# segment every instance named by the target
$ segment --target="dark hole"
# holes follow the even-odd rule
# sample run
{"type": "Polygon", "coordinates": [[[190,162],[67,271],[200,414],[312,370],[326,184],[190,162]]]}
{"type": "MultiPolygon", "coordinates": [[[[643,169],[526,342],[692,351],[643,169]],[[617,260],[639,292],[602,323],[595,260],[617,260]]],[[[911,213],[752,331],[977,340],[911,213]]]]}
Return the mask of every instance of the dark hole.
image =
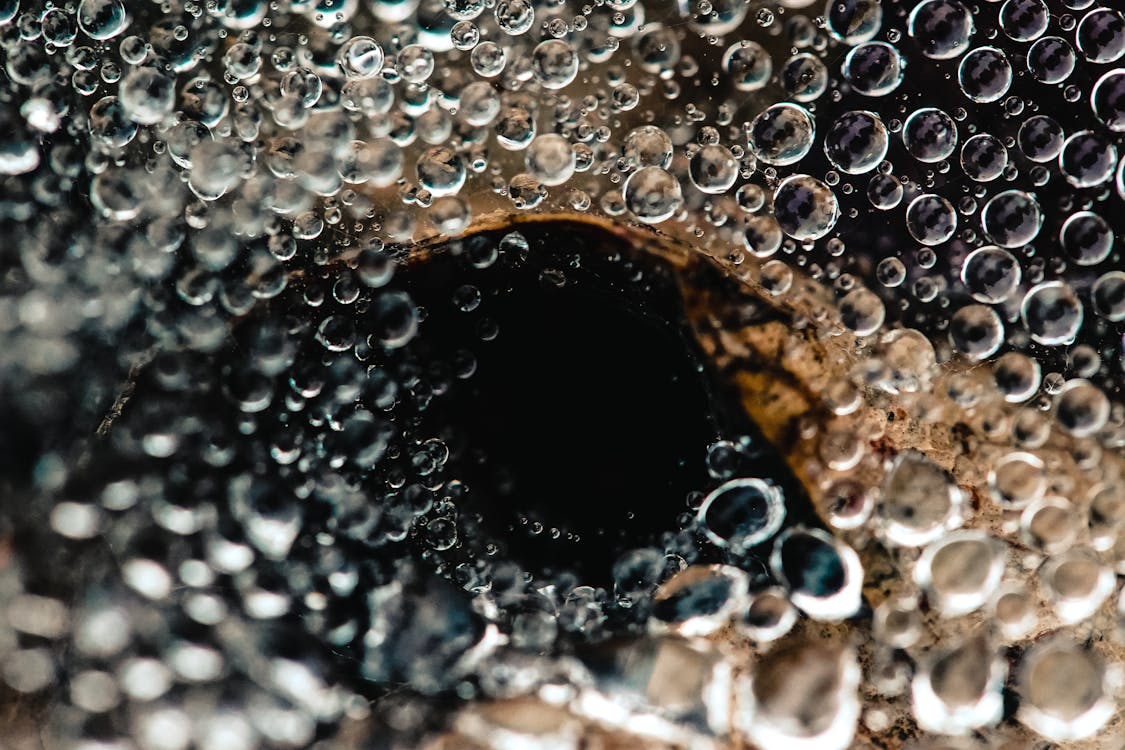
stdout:
{"type": "Polygon", "coordinates": [[[425,360],[440,360],[467,346],[475,356],[478,368],[470,378],[457,381],[422,414],[422,428],[444,438],[452,449],[446,475],[463,480],[470,488],[463,507],[471,514],[479,514],[483,535],[501,546],[512,559],[536,573],[570,570],[592,585],[606,585],[613,561],[624,550],[658,542],[662,532],[675,531],[690,492],[707,490],[706,449],[719,433],[720,403],[686,333],[676,290],[657,268],[645,268],[644,281],[625,283],[629,264],[606,260],[605,247],[577,267],[564,267],[565,284],[543,280],[545,268],[556,272],[565,257],[534,246],[528,260],[516,263],[502,256],[493,267],[470,276],[484,297],[478,309],[466,315],[452,303],[453,292],[466,276],[441,272],[433,266],[456,262],[430,260],[409,289],[428,312],[415,349],[425,360]],[[493,340],[481,340],[481,326],[499,331],[493,340]],[[643,287],[644,302],[634,299],[643,287]]]}

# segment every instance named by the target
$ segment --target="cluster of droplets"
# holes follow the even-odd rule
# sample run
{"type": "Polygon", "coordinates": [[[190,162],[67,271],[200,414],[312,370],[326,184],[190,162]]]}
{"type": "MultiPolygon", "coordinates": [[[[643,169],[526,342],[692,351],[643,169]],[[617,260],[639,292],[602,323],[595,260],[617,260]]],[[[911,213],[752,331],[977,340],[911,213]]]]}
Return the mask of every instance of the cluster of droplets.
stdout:
{"type": "MultiPolygon", "coordinates": [[[[780,2],[575,3],[521,0],[323,0],[49,4],[0,0],[0,39],[7,78],[0,102],[0,215],[9,247],[0,259],[0,382],[5,416],[29,444],[0,443],[50,505],[49,531],[84,551],[107,539],[119,558],[89,573],[74,606],[25,563],[0,567],[0,675],[12,690],[32,695],[66,686],[51,727],[94,748],[128,736],[145,750],[310,745],[326,727],[371,711],[342,672],[378,685],[406,683],[419,692],[501,697],[513,688],[478,665],[504,641],[532,653],[629,629],[700,638],[729,626],[766,647],[807,619],[838,621],[862,610],[859,552],[884,544],[912,575],[902,593],[876,605],[868,677],[879,697],[860,718],[852,652],[822,654],[818,673],[801,654],[767,653],[739,726],[762,748],[847,745],[859,720],[874,732],[894,724],[905,696],[911,721],[930,733],[967,735],[1014,722],[1054,742],[1093,735],[1114,713],[1119,666],[1078,637],[1105,620],[1125,558],[1121,482],[1099,459],[1125,445],[1125,411],[1118,402],[1125,300],[1116,204],[1125,198],[1125,15],[1087,0],[780,2]],[[619,557],[609,587],[586,586],[564,574],[540,581],[484,544],[462,554],[480,529],[458,515],[467,488],[444,471],[450,450],[437,436],[414,434],[410,415],[476,369],[472,352],[458,353],[444,378],[389,362],[416,340],[425,312],[392,283],[396,262],[383,245],[436,233],[455,236],[492,208],[589,211],[682,232],[781,300],[794,288],[798,270],[835,290],[841,328],[855,334],[865,361],[825,393],[834,420],[820,442],[827,524],[849,542],[786,521],[786,497],[762,476],[737,469],[747,444],[720,440],[707,451],[711,486],[690,497],[678,535],[619,557]],[[875,464],[853,422],[865,393],[916,400],[921,414],[937,381],[988,438],[1013,448],[986,455],[988,497],[973,499],[928,457],[909,452],[880,467],[878,487],[849,476],[875,464]],[[113,460],[75,489],[70,465],[85,465],[71,438],[94,431],[130,368],[151,356],[156,390],[110,429],[113,460]],[[838,700],[814,721],[762,687],[794,665],[838,700]],[[990,363],[985,379],[939,378],[947,362],[990,363]],[[1068,484],[1052,447],[1061,438],[1084,480],[1068,484]],[[296,299],[286,320],[253,318],[256,307],[296,299]],[[957,628],[985,614],[989,632],[961,639],[957,628]],[[237,354],[227,359],[232,324],[245,317],[237,354]],[[1015,717],[1005,706],[1006,690],[1021,696],[1015,717]],[[343,253],[348,269],[321,270],[343,253]]],[[[528,251],[516,235],[465,251],[474,269],[528,251]]],[[[455,303],[471,313],[480,291],[465,285],[455,303]]]]}

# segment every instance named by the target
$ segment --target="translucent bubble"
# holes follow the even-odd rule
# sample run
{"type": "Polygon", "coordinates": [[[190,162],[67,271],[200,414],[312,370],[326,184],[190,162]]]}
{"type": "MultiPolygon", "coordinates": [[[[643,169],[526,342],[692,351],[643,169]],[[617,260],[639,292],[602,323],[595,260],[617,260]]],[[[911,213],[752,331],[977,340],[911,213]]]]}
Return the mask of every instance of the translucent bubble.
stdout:
{"type": "Polygon", "coordinates": [[[908,33],[920,47],[925,56],[936,59],[950,59],[958,56],[968,49],[970,38],[974,30],[972,14],[959,0],[924,0],[913,9],[908,19],[908,33]]]}
{"type": "Polygon", "coordinates": [[[1031,242],[1038,234],[1043,222],[1043,215],[1038,203],[1029,193],[1017,190],[1008,190],[1000,193],[990,199],[984,206],[981,216],[982,227],[986,235],[997,245],[1008,248],[1021,247],[1031,242]]]}
{"type": "Polygon", "coordinates": [[[507,56],[503,47],[492,41],[484,41],[474,47],[470,55],[470,62],[475,73],[483,77],[495,77],[503,71],[507,62],[507,56]]]}
{"type": "Polygon", "coordinates": [[[92,136],[111,148],[119,148],[131,142],[136,135],[138,128],[137,124],[128,117],[123,106],[116,96],[107,96],[99,100],[89,109],[89,129],[92,136]]]}
{"type": "Polygon", "coordinates": [[[892,175],[879,173],[875,175],[868,184],[867,193],[869,200],[874,207],[881,210],[891,210],[900,204],[904,194],[904,189],[900,181],[892,175]]]}
{"type": "Polygon", "coordinates": [[[828,0],[825,15],[829,32],[836,40],[848,45],[854,45],[868,41],[879,33],[882,23],[882,8],[878,0],[828,0]]]}
{"type": "Polygon", "coordinates": [[[753,640],[758,643],[767,643],[775,641],[788,633],[797,622],[798,616],[796,611],[789,601],[784,590],[779,587],[774,587],[756,592],[752,598],[741,623],[741,629],[753,640]]]}
{"type": "Polygon", "coordinates": [[[823,641],[810,640],[793,643],[769,650],[756,666],[746,703],[737,707],[736,724],[755,746],[768,750],[783,748],[816,748],[820,750],[843,750],[851,745],[860,711],[857,689],[862,675],[851,650],[823,641]]]}
{"type": "Polygon", "coordinates": [[[962,168],[967,176],[978,182],[990,182],[1000,177],[1004,172],[1009,162],[1008,152],[1001,141],[994,136],[987,134],[979,134],[971,137],[963,144],[960,157],[962,168]]]}
{"type": "Polygon", "coordinates": [[[1070,135],[1064,143],[1058,158],[1060,167],[1068,182],[1073,186],[1079,188],[1088,188],[1098,186],[1110,180],[1117,164],[1117,147],[1103,136],[1090,130],[1083,130],[1070,135]]]}
{"type": "Polygon", "coordinates": [[[1076,62],[1076,54],[1069,42],[1062,38],[1054,36],[1041,37],[1034,43],[1028,51],[1026,63],[1028,70],[1035,79],[1045,84],[1056,84],[1065,81],[1073,72],[1076,62]]]}
{"type": "Polygon", "coordinates": [[[1119,11],[1108,8],[1098,8],[1086,14],[1079,23],[1076,32],[1076,41],[1079,52],[1090,62],[1101,64],[1113,62],[1125,55],[1125,16],[1119,11]]]}
{"type": "Polygon", "coordinates": [[[1008,37],[1018,42],[1027,42],[1038,38],[1047,30],[1050,18],[1050,12],[1043,0],[1006,0],[1000,11],[999,19],[1001,28],[1008,37]]]}
{"type": "Polygon", "coordinates": [[[416,335],[419,323],[418,311],[409,295],[400,291],[382,293],[376,300],[372,308],[374,316],[374,338],[382,345],[389,348],[398,348],[406,345],[416,335]]]}
{"type": "Polygon", "coordinates": [[[622,153],[630,167],[647,167],[652,166],[664,169],[670,166],[673,153],[673,145],[671,139],[665,131],[658,127],[649,125],[645,125],[631,130],[626,136],[623,143],[622,153]]]}
{"type": "Polygon", "coordinates": [[[1021,317],[1032,338],[1039,343],[1046,345],[1057,345],[1070,343],[1075,337],[1082,324],[1084,315],[1082,304],[1070,286],[1063,281],[1049,281],[1037,285],[1027,292],[1021,306],[1021,317]]]}
{"type": "Polygon", "coordinates": [[[738,164],[729,148],[718,144],[712,144],[701,147],[692,158],[689,167],[689,173],[692,183],[702,192],[709,194],[722,194],[727,192],[733,185],[739,174],[738,164]]]}
{"type": "Polygon", "coordinates": [[[529,172],[545,185],[554,186],[564,184],[575,172],[576,156],[570,143],[563,136],[555,134],[544,134],[535,137],[525,153],[525,162],[529,172]]]}
{"type": "Polygon", "coordinates": [[[1115,577],[1113,571],[1101,561],[1093,550],[1086,547],[1074,547],[1066,551],[1050,557],[1040,566],[1039,575],[1046,594],[1060,620],[1066,625],[1080,622],[1094,614],[1115,589],[1115,577]]]}
{"type": "Polygon", "coordinates": [[[1000,582],[1004,569],[1004,546],[984,532],[974,530],[953,532],[928,545],[914,567],[914,581],[925,590],[929,601],[943,616],[952,617],[963,615],[980,608],[988,601],[1000,582]]]}
{"type": "Polygon", "coordinates": [[[998,722],[1003,714],[1004,701],[1002,691],[1007,672],[1005,663],[990,645],[985,637],[975,636],[956,646],[937,647],[928,655],[912,682],[913,713],[920,726],[928,731],[944,734],[964,734],[972,730],[998,722]]]}
{"type": "Polygon", "coordinates": [[[915,240],[924,245],[938,245],[950,239],[956,230],[957,224],[957,217],[952,205],[945,198],[935,194],[925,194],[917,197],[907,206],[906,221],[908,231],[915,240]]]}
{"type": "Polygon", "coordinates": [[[92,39],[100,41],[109,39],[123,32],[129,23],[130,19],[123,4],[118,0],[81,0],[78,7],[77,22],[80,30],[92,39]]]}
{"type": "Polygon", "coordinates": [[[1026,157],[1036,162],[1043,163],[1048,162],[1056,158],[1063,147],[1064,139],[1064,133],[1062,128],[1056,120],[1047,115],[1037,115],[1027,119],[1020,127],[1017,139],[1020,149],[1026,157]]]}
{"type": "Polygon", "coordinates": [[[852,49],[845,59],[843,70],[844,77],[856,92],[866,96],[881,97],[893,92],[902,82],[905,71],[905,63],[896,47],[884,42],[867,42],[852,49]]]}
{"type": "Polygon", "coordinates": [[[1092,306],[1097,314],[1112,322],[1119,322],[1125,319],[1125,272],[1119,271],[1109,271],[1101,276],[1094,282],[1091,293],[1092,306]]]}
{"type": "Polygon", "coordinates": [[[676,0],[676,7],[682,17],[689,19],[689,26],[697,33],[701,35],[721,36],[735,31],[742,23],[749,9],[748,5],[738,0],[676,0]]]}
{"type": "MultiPolygon", "coordinates": [[[[747,220],[744,228],[740,234],[742,241],[748,252],[759,258],[767,258],[775,254],[780,248],[784,237],[781,229],[776,220],[769,216],[750,216],[747,220]]],[[[1123,309],[1125,309],[1125,301],[1123,301],[1123,309]]]]}
{"type": "Polygon", "coordinates": [[[778,166],[786,166],[800,161],[811,149],[815,134],[814,120],[809,112],[798,104],[782,103],[770,107],[755,117],[750,126],[748,144],[757,159],[767,164],[778,166]]]}
{"type": "Polygon", "coordinates": [[[521,107],[514,107],[502,111],[494,126],[497,143],[507,151],[519,151],[528,147],[536,134],[536,125],[534,116],[527,110],[521,107]]]}
{"type": "Polygon", "coordinates": [[[993,377],[997,387],[1007,402],[1014,403],[1026,401],[1037,392],[1041,383],[1041,369],[1038,361],[1018,352],[1007,352],[996,360],[993,371],[993,377]]]}
{"type": "Polygon", "coordinates": [[[858,336],[867,336],[877,331],[882,325],[885,319],[885,308],[883,302],[877,295],[866,289],[860,287],[851,291],[840,300],[839,305],[841,320],[846,327],[858,336]]]}
{"type": "Polygon", "coordinates": [[[906,268],[904,263],[897,258],[883,258],[877,265],[876,270],[876,277],[883,286],[889,288],[895,288],[901,285],[906,279],[906,268]]]}
{"type": "Polygon", "coordinates": [[[505,34],[515,36],[523,34],[530,30],[535,20],[535,13],[534,6],[527,0],[499,0],[494,9],[494,14],[497,24],[505,34]]]}
{"type": "Polygon", "coordinates": [[[416,171],[420,184],[436,196],[456,194],[464,184],[467,174],[463,158],[451,149],[443,146],[428,148],[420,155],[416,164],[416,171]]]}
{"type": "Polygon", "coordinates": [[[904,145],[914,158],[927,163],[935,163],[947,159],[955,150],[957,143],[957,132],[955,123],[944,111],[934,108],[923,108],[915,111],[907,119],[903,127],[902,134],[904,145]]]}
{"type": "Polygon", "coordinates": [[[779,75],[782,85],[791,98],[797,102],[811,102],[823,95],[828,85],[828,71],[821,59],[810,53],[802,53],[792,57],[783,65],[779,75]]]}
{"type": "Polygon", "coordinates": [[[762,88],[767,84],[772,74],[772,60],[764,48],[755,41],[742,40],[729,46],[722,57],[722,69],[737,90],[742,91],[754,91],[762,88]]]}
{"type": "Polygon", "coordinates": [[[863,174],[876,168],[885,157],[889,146],[889,137],[885,126],[882,121],[875,113],[864,111],[854,111],[845,113],[836,119],[825,134],[824,150],[829,160],[835,168],[849,174],[863,174]]]}
{"type": "Polygon", "coordinates": [[[854,550],[819,529],[794,528],[784,532],[776,539],[770,558],[771,569],[788,589],[791,602],[814,620],[840,620],[854,615],[861,605],[862,567],[854,550]]]}
{"type": "Polygon", "coordinates": [[[987,358],[996,352],[1004,341],[1004,329],[1001,319],[994,310],[983,305],[968,305],[958,310],[951,318],[949,328],[950,341],[955,349],[972,361],[979,361],[987,358]]]}
{"type": "Polygon", "coordinates": [[[159,123],[173,111],[175,100],[174,81],[153,68],[141,67],[133,70],[121,81],[119,92],[119,96],[122,107],[129,118],[140,124],[152,124],[159,123]]]}
{"type": "Polygon", "coordinates": [[[1033,644],[1021,659],[1017,689],[1021,698],[1017,719],[1043,737],[1056,742],[1065,742],[1086,738],[1098,731],[1114,713],[1115,702],[1108,690],[1104,665],[1097,653],[1059,637],[1033,644]]]}
{"type": "Polygon", "coordinates": [[[784,498],[776,487],[758,479],[735,479],[726,482],[707,495],[699,509],[697,516],[700,527],[711,541],[718,546],[732,548],[735,552],[743,553],[773,537],[781,529],[786,513],[784,498]]]}
{"type": "Polygon", "coordinates": [[[908,452],[900,455],[893,461],[887,473],[882,490],[882,498],[877,507],[884,535],[890,543],[900,546],[922,546],[939,538],[962,523],[963,492],[952,483],[948,474],[927,458],[918,453],[908,452]]]}
{"type": "Polygon", "coordinates": [[[1060,232],[1060,240],[1065,251],[1078,265],[1085,266],[1095,265],[1105,260],[1112,251],[1114,239],[1112,230],[1108,222],[1100,216],[1090,211],[1079,211],[1068,217],[1060,232]]]}
{"type": "Polygon", "coordinates": [[[1101,123],[1114,132],[1125,132],[1125,69],[1118,68],[1105,73],[1095,84],[1091,92],[1090,101],[1095,115],[1101,123]]]}
{"type": "Polygon", "coordinates": [[[429,79],[435,68],[435,59],[432,51],[421,45],[409,45],[401,50],[395,60],[395,69],[404,80],[410,83],[422,83],[429,79]]]}
{"type": "Polygon", "coordinates": [[[343,72],[346,78],[354,80],[360,80],[372,78],[382,70],[384,59],[384,54],[381,46],[372,38],[365,36],[356,36],[351,38],[340,47],[336,57],[337,64],[343,72]]]}
{"type": "Polygon", "coordinates": [[[1068,433],[1077,437],[1087,437],[1100,431],[1107,423],[1110,413],[1110,403],[1105,394],[1098,388],[1084,379],[1074,379],[1067,382],[1056,398],[1056,422],[1068,433]]]}
{"type": "Polygon", "coordinates": [[[962,90],[967,97],[978,104],[997,101],[1007,93],[1011,85],[1013,77],[1012,67],[1003,51],[997,48],[985,46],[974,49],[963,57],[958,70],[958,79],[962,90]]]}
{"type": "Polygon", "coordinates": [[[682,189],[675,177],[660,167],[651,166],[642,168],[630,175],[625,184],[623,192],[628,209],[640,220],[646,223],[659,223],[670,218],[678,212],[683,204],[682,189]]]}
{"type": "Polygon", "coordinates": [[[1081,518],[1071,502],[1058,496],[1048,496],[1032,503],[1021,513],[1020,522],[1021,537],[1029,546],[1048,554],[1053,554],[1069,548],[1077,539],[1080,529],[1081,518]]]}
{"type": "Polygon", "coordinates": [[[577,75],[579,63],[578,53],[567,43],[561,40],[554,39],[544,41],[536,46],[532,54],[532,69],[536,80],[546,89],[560,89],[570,84],[577,75]]]}
{"type": "Polygon", "coordinates": [[[660,586],[653,599],[653,620],[681,636],[694,637],[711,635],[727,625],[739,610],[745,607],[749,584],[747,574],[733,566],[717,565],[710,566],[694,565],[681,571],[660,586]]]}
{"type": "Polygon", "coordinates": [[[781,182],[774,194],[774,213],[778,224],[786,234],[798,240],[814,240],[825,236],[832,231],[839,216],[839,206],[836,197],[826,184],[810,176],[797,174],[790,177],[781,182]]]}

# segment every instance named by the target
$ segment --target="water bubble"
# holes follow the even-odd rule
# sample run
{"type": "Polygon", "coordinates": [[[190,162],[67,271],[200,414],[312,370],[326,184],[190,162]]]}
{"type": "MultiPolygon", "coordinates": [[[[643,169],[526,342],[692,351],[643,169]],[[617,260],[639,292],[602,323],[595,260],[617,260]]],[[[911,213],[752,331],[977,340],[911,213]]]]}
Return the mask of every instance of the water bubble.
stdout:
{"type": "Polygon", "coordinates": [[[882,490],[882,499],[877,507],[887,541],[900,546],[921,546],[934,541],[962,523],[963,492],[952,483],[948,474],[931,461],[918,453],[909,452],[901,455],[893,461],[887,473],[882,490]]]}
{"type": "Polygon", "coordinates": [[[1048,28],[1050,17],[1049,11],[1043,0],[1006,0],[1000,11],[999,19],[1001,28],[1008,37],[1018,42],[1028,42],[1039,38],[1048,28]]]}
{"type": "Polygon", "coordinates": [[[731,566],[707,566],[697,565],[686,568],[661,585],[653,598],[652,617],[655,622],[682,636],[706,636],[716,632],[730,622],[737,612],[745,607],[749,584],[746,573],[731,566]]]}
{"type": "Polygon", "coordinates": [[[791,98],[795,101],[805,103],[813,101],[823,95],[827,88],[829,80],[827,68],[819,58],[810,53],[800,53],[792,57],[783,65],[779,75],[782,85],[791,98]]]}
{"type": "Polygon", "coordinates": [[[879,173],[875,175],[868,184],[867,193],[869,200],[874,207],[881,210],[891,210],[899,205],[904,195],[904,189],[901,182],[893,176],[879,173]]]}
{"type": "Polygon", "coordinates": [[[1017,139],[1020,149],[1026,157],[1033,161],[1043,163],[1048,162],[1056,158],[1062,149],[1064,141],[1064,131],[1056,120],[1046,115],[1037,115],[1027,119],[1020,127],[1017,139]]]}
{"type": "Polygon", "coordinates": [[[678,180],[671,174],[660,167],[646,166],[631,174],[625,183],[624,194],[627,207],[638,219],[646,223],[659,223],[671,218],[681,207],[683,203],[682,190],[678,180]]]}
{"type": "Polygon", "coordinates": [[[130,19],[123,4],[118,0],[81,0],[78,7],[77,16],[77,23],[82,32],[94,40],[103,41],[114,37],[123,32],[129,23],[130,19]]]}
{"type": "Polygon", "coordinates": [[[786,166],[800,161],[811,149],[815,134],[813,118],[807,110],[796,104],[783,103],[770,106],[751,121],[748,143],[755,156],[762,162],[776,166],[786,166]]]}
{"type": "Polygon", "coordinates": [[[722,68],[738,91],[754,91],[762,88],[767,84],[772,74],[772,61],[769,55],[759,43],[747,40],[742,40],[729,46],[723,55],[722,68]]]}
{"type": "Polygon", "coordinates": [[[885,307],[881,299],[874,293],[861,287],[850,292],[841,299],[839,305],[841,320],[846,327],[858,336],[867,336],[876,332],[883,324],[886,314],[885,307]]]}
{"type": "Polygon", "coordinates": [[[825,134],[824,149],[829,160],[835,168],[849,174],[863,174],[874,170],[885,157],[889,146],[889,137],[883,122],[875,113],[864,111],[853,111],[845,113],[836,119],[825,134]]]}
{"type": "Polygon", "coordinates": [[[971,12],[958,0],[924,0],[911,11],[908,21],[908,33],[921,48],[924,55],[936,59],[948,59],[960,56],[968,47],[974,29],[971,12]]]}
{"type": "Polygon", "coordinates": [[[689,167],[689,173],[693,184],[702,192],[709,194],[724,194],[732,187],[738,176],[738,164],[730,150],[724,146],[716,144],[703,146],[692,158],[689,167]]]}
{"type": "Polygon", "coordinates": [[[535,48],[532,54],[532,67],[536,80],[546,89],[560,89],[570,84],[577,75],[579,63],[578,53],[566,42],[557,39],[543,41],[535,48]]]}
{"type": "Polygon", "coordinates": [[[1125,70],[1117,69],[1108,72],[1098,79],[1091,92],[1090,99],[1095,116],[1107,127],[1114,132],[1125,132],[1125,70]]]}
{"type": "Polygon", "coordinates": [[[867,42],[852,49],[845,59],[843,70],[844,77],[855,91],[863,95],[873,97],[881,97],[891,93],[901,84],[905,73],[905,63],[896,47],[884,42],[867,42]]]}
{"type": "Polygon", "coordinates": [[[781,528],[786,516],[784,498],[777,488],[758,479],[735,479],[726,482],[707,495],[697,514],[698,521],[707,536],[714,544],[743,553],[773,537],[781,528]]]}
{"type": "Polygon", "coordinates": [[[955,349],[972,361],[978,361],[988,358],[998,350],[1004,340],[1004,329],[1002,321],[995,311],[983,305],[966,305],[958,310],[950,320],[949,333],[950,341],[955,349]]]}
{"type": "Polygon", "coordinates": [[[862,567],[854,550],[818,529],[797,529],[786,530],[776,540],[770,558],[771,569],[789,590],[790,598],[794,605],[812,618],[820,620],[840,620],[854,615],[861,605],[862,567]]]}
{"type": "Polygon", "coordinates": [[[532,4],[526,0],[501,0],[495,4],[494,13],[496,23],[505,34],[515,36],[521,35],[529,31],[535,20],[535,10],[532,4]]]}
{"type": "Polygon", "coordinates": [[[364,80],[374,77],[382,70],[384,61],[384,53],[382,47],[372,38],[365,36],[354,36],[342,45],[336,57],[337,64],[349,80],[364,80]]]}
{"type": "Polygon", "coordinates": [[[1101,64],[1113,62],[1125,55],[1125,17],[1121,12],[1107,8],[1098,8],[1086,14],[1079,23],[1076,32],[1076,42],[1078,50],[1090,62],[1101,64]]]}
{"type": "Polygon", "coordinates": [[[1022,723],[1049,740],[1060,742],[1082,739],[1095,733],[1114,713],[1114,701],[1107,692],[1105,665],[1096,653],[1068,641],[1061,636],[1036,644],[1025,653],[1020,664],[1018,687],[1021,702],[1017,716],[1022,723]]]}
{"type": "Polygon", "coordinates": [[[1033,340],[1045,345],[1057,345],[1070,343],[1075,337],[1082,324],[1084,315],[1082,304],[1070,286],[1063,281],[1049,281],[1036,285],[1026,293],[1021,306],[1021,317],[1033,340]]]}
{"type": "Polygon", "coordinates": [[[1097,214],[1089,211],[1081,211],[1073,214],[1065,221],[1060,232],[1061,244],[1069,256],[1080,266],[1088,266],[1095,265],[1105,260],[1112,251],[1114,241],[1112,229],[1107,221],[1097,214]]]}
{"type": "Polygon", "coordinates": [[[1016,403],[1025,401],[1037,392],[1041,383],[1041,368],[1038,361],[1018,352],[1007,352],[994,362],[993,377],[998,388],[1007,402],[1016,403]]]}
{"type": "Polygon", "coordinates": [[[636,128],[632,130],[625,136],[622,151],[628,165],[632,167],[659,167],[664,169],[670,166],[673,153],[673,147],[671,139],[665,131],[660,128],[648,125],[636,128]]]}
{"type": "Polygon", "coordinates": [[[428,149],[419,156],[416,166],[416,170],[419,181],[424,187],[436,196],[451,195],[457,193],[464,184],[467,174],[463,158],[451,149],[443,146],[437,146],[428,149]]]}
{"type": "Polygon", "coordinates": [[[1100,185],[1111,179],[1117,162],[1117,150],[1115,145],[1103,136],[1090,130],[1083,130],[1073,134],[1066,139],[1059,154],[1058,163],[1067,181],[1073,186],[1079,188],[1088,188],[1100,185]]]}
{"type": "Polygon", "coordinates": [[[882,8],[878,0],[828,0],[825,15],[828,31],[839,41],[848,45],[854,45],[868,41],[879,33],[882,23],[882,8]]]}
{"type": "Polygon", "coordinates": [[[957,224],[956,214],[952,206],[945,198],[935,194],[925,194],[917,197],[907,206],[906,221],[908,231],[915,240],[924,245],[938,245],[950,239],[956,230],[957,224]]]}
{"type": "Polygon", "coordinates": [[[1084,379],[1069,380],[1056,397],[1056,409],[1055,418],[1060,427],[1068,433],[1077,437],[1087,437],[1100,431],[1107,423],[1110,413],[1110,402],[1101,390],[1084,379]]]}
{"type": "Polygon", "coordinates": [[[902,130],[903,143],[914,158],[927,163],[935,163],[947,159],[955,150],[957,142],[957,132],[955,123],[944,111],[934,108],[923,108],[915,111],[907,119],[902,130]]]}
{"type": "Polygon", "coordinates": [[[781,182],[774,194],[774,212],[778,224],[786,234],[798,240],[814,240],[825,236],[832,231],[839,216],[839,206],[836,197],[826,184],[808,175],[794,175],[781,182]]]}
{"type": "Polygon", "coordinates": [[[1009,158],[1007,150],[999,139],[989,134],[977,134],[966,140],[961,149],[960,160],[962,168],[967,176],[978,182],[989,182],[999,178],[1005,171],[1009,163],[1009,158]]]}
{"type": "Polygon", "coordinates": [[[1028,51],[1026,64],[1029,71],[1034,78],[1042,83],[1051,84],[1057,84],[1066,80],[1074,70],[1077,60],[1073,47],[1063,38],[1052,36],[1039,38],[1028,51]]]}
{"type": "Polygon", "coordinates": [[[576,156],[571,144],[563,136],[556,134],[545,134],[534,137],[526,152],[525,162],[530,173],[544,185],[555,186],[565,183],[575,172],[576,156]]]}
{"type": "Polygon", "coordinates": [[[1017,190],[1009,190],[992,197],[984,206],[981,216],[982,227],[985,233],[993,242],[1002,247],[1009,248],[1021,247],[1031,242],[1038,234],[1043,222],[1043,216],[1039,204],[1031,194],[1017,190]]]}
{"type": "Polygon", "coordinates": [[[1005,664],[992,649],[984,636],[971,637],[958,646],[935,649],[915,676],[912,686],[913,712],[920,726],[929,731],[945,734],[964,734],[972,730],[998,722],[1003,713],[1003,697],[1001,692],[1007,671],[1005,664]]]}
{"type": "Polygon", "coordinates": [[[997,101],[1007,93],[1011,85],[1013,77],[1012,67],[1003,51],[997,48],[984,46],[974,49],[963,57],[958,70],[958,79],[962,90],[968,98],[977,103],[985,103],[997,101]]]}
{"type": "Polygon", "coordinates": [[[1091,292],[1091,298],[1094,310],[1099,315],[1112,322],[1119,322],[1125,319],[1125,272],[1117,271],[1109,271],[1101,276],[1094,282],[1091,292]]]}

